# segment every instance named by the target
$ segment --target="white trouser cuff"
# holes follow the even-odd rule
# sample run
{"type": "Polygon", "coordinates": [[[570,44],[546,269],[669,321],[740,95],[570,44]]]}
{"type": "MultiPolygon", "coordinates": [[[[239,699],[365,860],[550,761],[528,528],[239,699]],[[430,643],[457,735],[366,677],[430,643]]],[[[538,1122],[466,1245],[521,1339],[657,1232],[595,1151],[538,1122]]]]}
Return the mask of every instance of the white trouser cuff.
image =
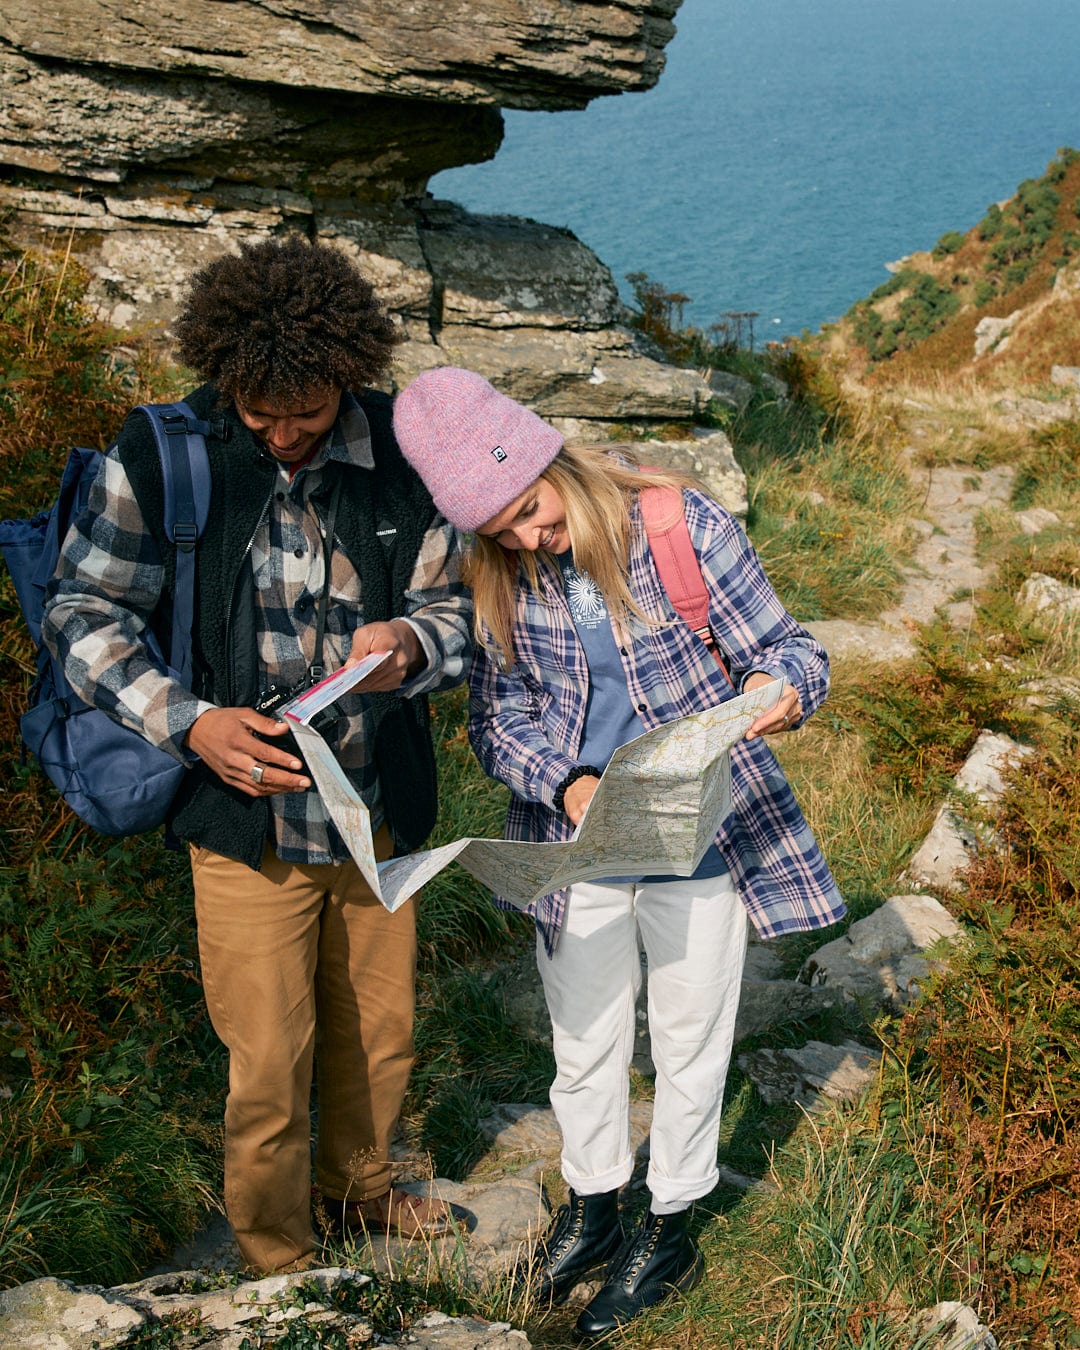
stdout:
{"type": "Polygon", "coordinates": [[[669,1215],[682,1212],[689,1208],[689,1204],[681,1202],[665,1202],[661,1201],[654,1196],[651,1201],[650,1206],[650,1211],[656,1215],[669,1215]]]}
{"type": "Polygon", "coordinates": [[[647,1185],[652,1197],[651,1210],[658,1215],[678,1212],[712,1191],[719,1181],[718,1168],[699,1180],[690,1180],[683,1178],[676,1180],[657,1176],[650,1166],[647,1178],[647,1185]]]}
{"type": "Polygon", "coordinates": [[[563,1176],[568,1185],[579,1195],[593,1195],[603,1193],[620,1188],[629,1181],[633,1170],[633,1156],[629,1155],[615,1167],[602,1174],[593,1176],[584,1176],[577,1174],[568,1166],[564,1155],[561,1168],[563,1176]]]}

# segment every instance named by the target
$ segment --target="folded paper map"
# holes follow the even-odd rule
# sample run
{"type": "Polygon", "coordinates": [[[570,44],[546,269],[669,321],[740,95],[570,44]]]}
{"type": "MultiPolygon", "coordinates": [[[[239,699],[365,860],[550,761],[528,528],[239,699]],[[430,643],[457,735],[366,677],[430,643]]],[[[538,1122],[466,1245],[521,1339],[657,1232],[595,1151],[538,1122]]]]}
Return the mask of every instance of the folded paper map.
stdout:
{"type": "Polygon", "coordinates": [[[388,658],[390,652],[373,652],[354,665],[344,667],[301,692],[290,701],[282,705],[278,711],[279,716],[302,724],[306,723],[320,711],[330,705],[364,679],[388,658]]]}
{"type": "Polygon", "coordinates": [[[318,731],[291,719],[293,732],[324,804],[367,882],[391,912],[454,860],[507,902],[522,908],[574,881],[640,874],[691,876],[731,808],[730,750],[759,715],[776,704],[784,684],[780,679],[715,707],[655,728],[616,750],[607,767],[573,840],[551,844],[469,838],[381,863],[375,862],[369,813],[318,731]]]}

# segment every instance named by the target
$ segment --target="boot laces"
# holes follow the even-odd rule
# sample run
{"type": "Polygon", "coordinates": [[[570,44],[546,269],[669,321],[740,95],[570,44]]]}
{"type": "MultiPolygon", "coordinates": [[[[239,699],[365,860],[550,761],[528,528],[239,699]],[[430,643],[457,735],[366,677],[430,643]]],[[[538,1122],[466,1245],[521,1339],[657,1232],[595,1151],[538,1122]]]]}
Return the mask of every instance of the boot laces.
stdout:
{"type": "Polygon", "coordinates": [[[557,1214],[550,1240],[546,1245],[549,1255],[549,1260],[554,1261],[567,1253],[575,1244],[581,1235],[583,1227],[585,1207],[583,1199],[577,1197],[573,1206],[562,1206],[557,1214]]]}
{"type": "Polygon", "coordinates": [[[656,1222],[646,1231],[639,1230],[632,1235],[616,1258],[615,1267],[622,1282],[629,1285],[636,1279],[654,1252],[662,1232],[664,1216],[654,1216],[656,1222]]]}

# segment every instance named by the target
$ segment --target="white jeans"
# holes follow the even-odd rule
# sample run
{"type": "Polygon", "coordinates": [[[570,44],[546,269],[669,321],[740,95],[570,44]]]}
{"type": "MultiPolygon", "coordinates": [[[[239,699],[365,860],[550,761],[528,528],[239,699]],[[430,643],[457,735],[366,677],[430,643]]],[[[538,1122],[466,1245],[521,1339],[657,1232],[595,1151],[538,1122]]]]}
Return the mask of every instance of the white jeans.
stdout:
{"type": "Polygon", "coordinates": [[[710,1191],[718,1180],[717,1143],[724,1086],[729,1064],[747,942],[747,914],[728,877],[649,884],[575,884],[570,890],[565,923],[554,958],[549,959],[538,939],[537,957],[552,1025],[557,1074],[549,1095],[563,1136],[562,1173],[577,1194],[597,1194],[625,1185],[633,1170],[629,1125],[629,1070],[635,1039],[635,1003],[641,981],[638,929],[648,960],[648,1017],[656,1075],[648,1180],[656,1212],[677,1211],[710,1191]]]}

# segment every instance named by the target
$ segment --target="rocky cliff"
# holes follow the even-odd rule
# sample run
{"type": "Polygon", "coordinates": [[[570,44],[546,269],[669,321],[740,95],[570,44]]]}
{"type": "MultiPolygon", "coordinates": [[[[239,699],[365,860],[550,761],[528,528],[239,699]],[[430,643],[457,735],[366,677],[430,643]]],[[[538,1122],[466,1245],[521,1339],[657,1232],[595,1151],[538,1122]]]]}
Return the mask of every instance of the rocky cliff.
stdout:
{"type": "Polygon", "coordinates": [[[426,194],[427,179],[442,168],[492,157],[502,137],[502,106],[556,110],[582,106],[595,96],[649,88],[659,77],[679,0],[412,0],[393,7],[368,0],[178,0],[165,7],[126,0],[6,0],[0,18],[0,207],[8,209],[15,242],[62,241],[92,273],[91,299],[119,327],[168,324],[190,269],[248,238],[292,230],[335,239],[366,268],[407,331],[397,378],[446,361],[471,366],[556,420],[691,419],[710,393],[700,377],[656,361],[630,331],[609,270],[569,232],[517,219],[476,217],[426,194]]]}

